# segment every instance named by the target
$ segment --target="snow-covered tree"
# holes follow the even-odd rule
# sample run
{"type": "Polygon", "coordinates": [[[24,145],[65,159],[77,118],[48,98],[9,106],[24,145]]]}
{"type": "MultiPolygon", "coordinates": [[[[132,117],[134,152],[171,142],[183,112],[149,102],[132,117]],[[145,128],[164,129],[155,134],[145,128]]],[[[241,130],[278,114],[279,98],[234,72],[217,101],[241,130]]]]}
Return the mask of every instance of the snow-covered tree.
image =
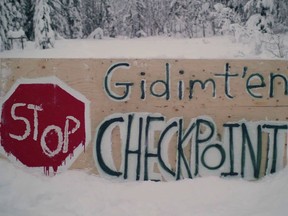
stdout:
{"type": "Polygon", "coordinates": [[[46,12],[47,21],[50,15],[49,34],[54,30],[56,38],[85,38],[97,29],[102,29],[104,36],[115,37],[119,36],[132,37],[150,36],[162,34],[172,36],[179,35],[182,37],[202,37],[219,34],[226,34],[230,29],[231,23],[235,28],[237,23],[241,28],[245,23],[247,28],[259,31],[262,35],[266,32],[281,33],[288,31],[288,7],[287,0],[120,0],[45,0],[41,1],[25,0],[0,0],[0,33],[2,48],[9,49],[9,42],[7,38],[7,31],[15,29],[16,25],[22,27],[29,40],[34,40],[36,14],[39,13],[39,3],[43,2],[50,7],[50,13],[46,12]]]}
{"type": "Polygon", "coordinates": [[[100,27],[96,29],[86,38],[91,39],[103,39],[104,35],[103,31],[100,27]]]}
{"type": "Polygon", "coordinates": [[[49,0],[48,3],[48,4],[50,7],[50,12],[51,26],[53,30],[54,30],[57,37],[58,38],[70,38],[71,34],[70,33],[70,29],[68,21],[68,10],[67,1],[65,0],[49,0]]]}
{"type": "Polygon", "coordinates": [[[55,34],[51,27],[50,13],[50,9],[47,3],[47,0],[36,0],[35,9],[34,19],[35,43],[36,47],[41,49],[45,49],[50,48],[54,46],[55,38],[55,34]]]}
{"type": "Polygon", "coordinates": [[[96,23],[97,22],[97,18],[98,16],[96,11],[95,4],[96,4],[94,0],[85,0],[87,1],[83,1],[82,13],[83,19],[83,33],[84,37],[86,37],[98,27],[96,23]]]}
{"type": "Polygon", "coordinates": [[[138,31],[137,22],[138,22],[137,17],[136,5],[136,1],[132,0],[123,0],[123,2],[117,1],[114,2],[114,8],[113,8],[115,20],[114,21],[118,35],[127,37],[131,38],[136,37],[136,32],[138,31]]]}
{"type": "Polygon", "coordinates": [[[287,17],[288,11],[288,4],[287,0],[275,0],[275,9],[274,18],[275,24],[273,28],[273,31],[276,33],[283,33],[288,31],[288,15],[287,17]]]}
{"type": "Polygon", "coordinates": [[[262,33],[266,33],[270,31],[272,29],[274,20],[273,15],[275,9],[274,0],[250,0],[245,6],[244,8],[246,12],[249,17],[247,21],[247,24],[248,28],[252,29],[256,29],[262,33]]]}
{"type": "Polygon", "coordinates": [[[134,13],[131,12],[132,18],[132,37],[142,37],[147,35],[146,30],[146,22],[147,8],[145,2],[142,0],[136,0],[134,13]]]}
{"type": "Polygon", "coordinates": [[[206,0],[197,0],[193,1],[189,0],[174,0],[170,2],[169,11],[169,15],[167,21],[167,25],[168,34],[176,35],[180,35],[186,37],[204,37],[211,34],[212,30],[211,3],[206,0]]]}
{"type": "Polygon", "coordinates": [[[48,4],[50,7],[51,26],[56,33],[57,37],[69,38],[73,39],[78,38],[82,38],[83,34],[83,30],[82,9],[82,1],[80,0],[48,0],[48,4]]]}
{"type": "Polygon", "coordinates": [[[235,13],[237,13],[241,20],[241,22],[245,22],[246,20],[246,15],[244,9],[244,7],[248,0],[230,0],[226,6],[227,7],[231,8],[235,13]]]}
{"type": "Polygon", "coordinates": [[[206,37],[206,36],[208,32],[206,31],[208,30],[211,19],[211,10],[209,2],[202,0],[201,3],[201,9],[198,15],[197,20],[196,20],[199,26],[202,31],[202,37],[206,37]]]}
{"type": "Polygon", "coordinates": [[[246,25],[247,29],[251,32],[251,42],[253,42],[254,48],[254,50],[256,54],[260,54],[262,52],[263,48],[263,41],[265,41],[267,37],[267,33],[271,33],[274,23],[274,19],[273,15],[275,10],[274,0],[252,0],[248,1],[244,8],[247,15],[249,15],[246,25]]]}
{"type": "Polygon", "coordinates": [[[169,12],[169,11],[165,9],[168,7],[169,3],[167,0],[148,0],[145,2],[147,7],[145,20],[146,26],[146,32],[148,36],[159,35],[163,35],[165,31],[165,23],[167,23],[167,19],[169,12]]]}
{"type": "Polygon", "coordinates": [[[116,37],[117,32],[117,28],[115,22],[115,13],[110,0],[106,0],[103,2],[104,12],[105,12],[103,16],[103,26],[104,32],[107,36],[112,37],[116,37]]]}
{"type": "Polygon", "coordinates": [[[81,9],[82,5],[81,0],[70,0],[68,3],[68,8],[67,6],[68,12],[68,23],[70,31],[70,38],[73,39],[78,38],[82,38],[83,34],[83,30],[81,13],[81,9]]]}
{"type": "Polygon", "coordinates": [[[9,44],[7,36],[7,33],[9,29],[9,22],[10,16],[9,18],[9,13],[7,5],[7,0],[3,0],[1,1],[0,2],[0,18],[1,16],[0,23],[0,36],[1,42],[0,47],[0,51],[2,50],[9,49],[9,44]]]}
{"type": "Polygon", "coordinates": [[[34,27],[33,20],[35,9],[35,1],[31,0],[24,0],[22,4],[24,19],[23,30],[24,30],[28,40],[34,40],[34,30],[33,25],[34,27]]]}
{"type": "Polygon", "coordinates": [[[187,36],[191,38],[192,37],[198,37],[199,34],[198,33],[200,29],[199,26],[199,18],[201,15],[202,6],[202,2],[200,1],[188,1],[186,5],[187,9],[185,13],[185,19],[187,36]]]}
{"type": "Polygon", "coordinates": [[[133,33],[133,29],[135,29],[133,25],[133,18],[135,13],[134,12],[130,7],[128,14],[125,14],[123,18],[123,22],[122,31],[124,35],[130,37],[128,38],[132,38],[134,37],[133,33]]]}
{"type": "Polygon", "coordinates": [[[172,0],[170,4],[169,11],[169,19],[167,25],[166,24],[167,28],[168,34],[172,35],[181,36],[185,36],[186,32],[186,20],[187,8],[186,1],[182,0],[172,0]]]}
{"type": "MultiPolygon", "coordinates": [[[[117,33],[117,27],[114,12],[115,7],[116,9],[115,3],[113,5],[110,0],[85,0],[87,1],[83,1],[82,13],[83,21],[83,31],[85,36],[87,36],[97,28],[101,28],[106,36],[115,37],[117,33]]],[[[119,3],[124,4],[122,1],[119,3]]],[[[118,8],[117,8],[118,11],[120,9],[118,8]]]]}
{"type": "Polygon", "coordinates": [[[218,3],[214,5],[215,11],[213,14],[214,18],[214,22],[215,26],[214,25],[215,30],[215,34],[216,33],[224,35],[229,33],[231,24],[237,23],[239,24],[241,23],[241,19],[239,14],[235,12],[232,8],[226,6],[220,3],[218,3]]]}
{"type": "Polygon", "coordinates": [[[11,45],[8,39],[8,31],[19,30],[15,28],[19,28],[22,27],[23,23],[23,19],[24,17],[22,13],[21,6],[21,1],[14,0],[1,0],[0,3],[0,33],[2,48],[0,48],[0,49],[5,50],[10,49],[10,45],[11,45]]]}

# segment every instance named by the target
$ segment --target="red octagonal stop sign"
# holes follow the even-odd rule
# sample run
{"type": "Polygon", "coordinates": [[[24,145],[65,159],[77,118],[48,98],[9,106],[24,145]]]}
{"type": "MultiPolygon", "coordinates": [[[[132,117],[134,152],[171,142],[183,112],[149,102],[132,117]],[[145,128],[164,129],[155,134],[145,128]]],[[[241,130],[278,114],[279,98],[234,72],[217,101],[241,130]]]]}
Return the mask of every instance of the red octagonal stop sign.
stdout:
{"type": "Polygon", "coordinates": [[[42,167],[47,174],[53,169],[54,173],[62,169],[66,169],[77,157],[83,150],[85,146],[90,140],[90,131],[89,102],[84,96],[72,89],[55,77],[35,79],[19,79],[10,90],[5,97],[1,107],[1,120],[0,135],[1,139],[0,146],[0,151],[6,153],[9,159],[19,161],[24,165],[28,167],[42,167]]]}

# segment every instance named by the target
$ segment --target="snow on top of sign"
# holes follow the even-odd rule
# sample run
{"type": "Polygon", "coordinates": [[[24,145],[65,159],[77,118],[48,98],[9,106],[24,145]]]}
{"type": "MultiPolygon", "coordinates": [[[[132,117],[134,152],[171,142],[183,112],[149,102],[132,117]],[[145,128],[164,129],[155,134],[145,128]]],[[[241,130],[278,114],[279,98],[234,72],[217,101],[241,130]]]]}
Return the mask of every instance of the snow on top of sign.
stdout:
{"type": "Polygon", "coordinates": [[[271,59],[275,58],[271,53],[264,51],[260,54],[255,54],[254,48],[251,44],[235,43],[231,37],[224,36],[222,37],[198,38],[187,39],[183,38],[153,37],[132,39],[111,39],[105,38],[102,40],[56,40],[55,48],[51,49],[43,50],[36,49],[33,42],[27,42],[24,50],[13,50],[0,52],[0,58],[145,58],[157,58],[173,58],[196,59],[219,59],[223,58],[228,59],[271,59]]]}
{"type": "Polygon", "coordinates": [[[7,33],[8,38],[15,38],[26,37],[25,34],[25,33],[22,28],[21,29],[14,31],[9,30],[7,33]]]}

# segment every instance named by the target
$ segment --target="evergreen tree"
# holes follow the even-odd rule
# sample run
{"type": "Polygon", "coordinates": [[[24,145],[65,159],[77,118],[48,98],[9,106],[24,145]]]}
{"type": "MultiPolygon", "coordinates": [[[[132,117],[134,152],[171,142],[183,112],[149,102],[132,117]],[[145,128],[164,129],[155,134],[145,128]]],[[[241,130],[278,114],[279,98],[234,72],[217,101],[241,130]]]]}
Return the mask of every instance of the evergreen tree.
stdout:
{"type": "Polygon", "coordinates": [[[185,23],[186,16],[185,18],[186,11],[187,7],[186,9],[185,1],[181,0],[174,0],[170,3],[169,12],[169,21],[167,26],[168,34],[172,35],[183,36],[184,36],[186,28],[186,21],[185,23]]]}
{"type": "Polygon", "coordinates": [[[58,37],[70,38],[71,39],[82,38],[83,36],[83,25],[82,18],[81,14],[82,6],[81,0],[49,0],[48,3],[51,9],[50,11],[51,23],[52,29],[56,32],[58,37]]]}
{"type": "Polygon", "coordinates": [[[276,25],[274,26],[273,31],[276,33],[280,33],[287,32],[288,30],[288,15],[287,17],[288,9],[288,5],[287,0],[275,0],[275,15],[274,13],[275,19],[274,17],[276,25]]]}
{"type": "Polygon", "coordinates": [[[22,7],[23,3],[22,0],[8,0],[8,10],[10,13],[10,17],[11,17],[10,21],[10,25],[12,29],[13,30],[17,30],[16,27],[19,26],[23,26],[24,19],[23,10],[22,12],[22,7]]]}
{"type": "Polygon", "coordinates": [[[245,6],[245,10],[249,17],[246,24],[247,24],[248,28],[259,31],[262,33],[266,33],[272,30],[274,19],[273,20],[273,15],[275,8],[275,6],[273,1],[261,0],[250,0],[245,6]]]}
{"type": "Polygon", "coordinates": [[[124,16],[123,21],[123,30],[122,30],[125,36],[129,36],[127,37],[132,38],[134,37],[133,33],[133,29],[135,29],[135,27],[133,25],[133,17],[134,15],[132,9],[130,9],[129,12],[129,14],[124,16]]]}
{"type": "Polygon", "coordinates": [[[70,0],[68,3],[67,7],[68,9],[68,22],[70,33],[70,38],[73,39],[78,38],[82,38],[83,34],[83,30],[81,12],[81,6],[82,8],[81,0],[70,0]]]}
{"type": "Polygon", "coordinates": [[[231,0],[228,5],[225,5],[230,8],[236,13],[237,13],[241,20],[241,22],[245,22],[246,20],[246,15],[244,9],[245,4],[249,1],[247,0],[231,0]]]}
{"type": "Polygon", "coordinates": [[[109,36],[110,37],[116,37],[117,31],[116,25],[115,22],[115,17],[114,10],[112,8],[111,2],[108,0],[103,1],[105,13],[104,20],[104,26],[103,26],[105,34],[109,36]]]}
{"type": "Polygon", "coordinates": [[[51,27],[50,13],[50,9],[47,3],[47,0],[36,0],[35,8],[34,21],[35,41],[36,47],[42,49],[46,49],[50,48],[54,46],[55,38],[54,32],[51,27]]]}
{"type": "Polygon", "coordinates": [[[123,36],[131,38],[133,37],[132,31],[133,25],[133,17],[135,13],[135,4],[134,0],[123,0],[122,2],[115,0],[113,1],[114,7],[114,15],[115,19],[114,21],[117,28],[117,33],[119,36],[123,36]]]}
{"type": "Polygon", "coordinates": [[[83,25],[83,29],[84,35],[86,35],[87,36],[97,28],[101,28],[104,32],[107,36],[108,35],[116,36],[116,30],[115,21],[113,17],[113,12],[112,7],[110,1],[106,0],[88,0],[83,2],[83,20],[84,18],[83,25]]]}
{"type": "Polygon", "coordinates": [[[213,14],[214,16],[214,21],[215,25],[216,33],[224,35],[229,33],[231,24],[237,23],[240,24],[241,22],[241,18],[239,14],[235,12],[232,8],[226,6],[220,3],[214,5],[215,11],[213,14]]]}
{"type": "Polygon", "coordinates": [[[198,27],[199,20],[198,20],[201,15],[202,5],[201,1],[188,1],[187,4],[187,12],[185,20],[187,28],[186,30],[187,32],[187,36],[191,38],[192,37],[198,36],[199,25],[198,27]]]}
{"type": "Polygon", "coordinates": [[[61,38],[62,37],[67,39],[70,38],[70,29],[68,21],[68,12],[67,1],[65,0],[49,0],[48,3],[49,7],[50,5],[50,10],[51,26],[54,31],[55,31],[57,38],[61,38]]]}
{"type": "Polygon", "coordinates": [[[1,16],[0,23],[0,36],[1,42],[0,47],[0,51],[9,49],[9,44],[7,36],[7,33],[9,29],[9,20],[11,19],[10,14],[8,10],[7,4],[7,0],[4,0],[0,1],[0,18],[1,16]]]}
{"type": "Polygon", "coordinates": [[[135,13],[132,14],[132,37],[138,37],[147,36],[146,31],[146,12],[147,8],[143,0],[136,0],[135,7],[135,13]]]}
{"type": "Polygon", "coordinates": [[[94,5],[94,0],[85,0],[87,1],[83,1],[82,13],[83,19],[83,34],[85,38],[95,29],[96,29],[95,27],[96,17],[94,5]]]}
{"type": "Polygon", "coordinates": [[[146,32],[148,36],[159,35],[164,34],[165,30],[165,24],[167,21],[167,19],[169,11],[167,10],[166,9],[169,2],[166,0],[167,1],[159,0],[148,0],[146,4],[147,5],[147,9],[146,13],[147,13],[146,19],[146,23],[147,27],[146,28],[146,32]]]}
{"type": "Polygon", "coordinates": [[[202,30],[202,37],[206,37],[206,36],[208,33],[207,29],[211,28],[211,10],[209,2],[205,1],[202,0],[202,4],[201,10],[199,14],[198,20],[199,25],[202,30]]]}
{"type": "Polygon", "coordinates": [[[34,40],[34,30],[33,25],[34,27],[33,20],[35,9],[35,1],[31,0],[25,0],[22,5],[25,18],[24,21],[23,30],[24,30],[28,40],[34,40]]]}
{"type": "Polygon", "coordinates": [[[0,5],[0,33],[2,48],[0,46],[0,49],[5,50],[10,49],[11,44],[10,43],[8,39],[9,35],[8,34],[9,31],[20,30],[16,28],[20,28],[23,26],[23,19],[24,17],[22,13],[21,6],[21,1],[14,0],[1,0],[0,5]]]}

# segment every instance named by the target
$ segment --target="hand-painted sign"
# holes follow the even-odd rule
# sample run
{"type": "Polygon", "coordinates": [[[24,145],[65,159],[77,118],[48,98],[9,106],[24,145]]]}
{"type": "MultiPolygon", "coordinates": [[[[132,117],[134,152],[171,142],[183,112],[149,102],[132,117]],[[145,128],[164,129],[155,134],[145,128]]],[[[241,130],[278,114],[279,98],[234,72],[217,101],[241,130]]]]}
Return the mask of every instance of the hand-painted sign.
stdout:
{"type": "Polygon", "coordinates": [[[89,104],[87,99],[79,93],[70,88],[58,79],[54,78],[37,79],[31,79],[27,80],[21,79],[13,86],[7,94],[2,105],[1,116],[1,126],[0,130],[1,140],[0,144],[2,149],[10,158],[14,157],[27,167],[42,167],[47,174],[52,171],[55,173],[60,170],[69,166],[74,159],[79,155],[89,140],[89,135],[90,131],[88,114],[89,104]]]}
{"type": "MultiPolygon", "coordinates": [[[[216,98],[218,92],[224,91],[223,95],[228,99],[232,99],[236,96],[231,91],[231,83],[233,79],[237,81],[244,81],[244,85],[240,87],[246,90],[247,97],[256,98],[261,98],[266,97],[271,98],[275,97],[275,89],[276,81],[284,82],[284,94],[288,96],[288,81],[286,75],[278,72],[274,73],[272,72],[265,77],[263,74],[256,72],[248,73],[248,67],[244,66],[241,72],[236,73],[231,71],[231,67],[229,63],[225,63],[224,72],[218,73],[212,73],[209,78],[201,79],[195,78],[177,80],[177,89],[171,92],[171,69],[171,65],[166,62],[165,69],[164,79],[160,79],[154,80],[148,87],[145,77],[145,72],[140,73],[142,77],[141,82],[137,85],[132,81],[127,81],[123,82],[115,81],[115,86],[124,90],[122,95],[119,95],[112,90],[111,80],[113,76],[114,72],[122,68],[129,69],[131,65],[126,62],[122,62],[113,65],[109,68],[105,76],[104,83],[104,89],[107,95],[112,100],[119,101],[126,101],[130,99],[131,92],[135,91],[135,88],[139,88],[141,93],[139,99],[145,100],[147,95],[157,98],[163,98],[169,101],[173,95],[178,95],[174,98],[181,101],[186,98],[192,100],[195,96],[195,90],[197,87],[204,90],[210,86],[211,91],[208,92],[208,96],[212,98],[216,98]],[[157,92],[156,87],[162,85],[162,91],[157,92]],[[266,90],[264,95],[258,91],[262,89],[266,90]],[[217,79],[222,80],[222,82],[216,82],[217,79]]],[[[180,69],[179,74],[182,75],[186,72],[180,69]]]]}
{"type": "Polygon", "coordinates": [[[135,180],[175,180],[209,175],[224,176],[237,176],[247,179],[257,179],[265,175],[273,173],[287,165],[288,122],[287,105],[288,87],[288,61],[220,60],[104,60],[87,59],[13,60],[6,59],[2,64],[9,69],[9,76],[0,90],[7,93],[2,107],[1,130],[1,150],[10,157],[14,157],[26,166],[31,166],[58,169],[70,159],[75,161],[70,168],[87,169],[104,177],[135,180]],[[59,81],[52,81],[46,78],[30,80],[13,85],[14,81],[23,76],[38,78],[40,73],[43,76],[55,76],[67,83],[71,88],[59,81]],[[79,148],[89,142],[87,137],[91,132],[87,124],[91,117],[91,129],[94,136],[93,145],[88,145],[85,152],[76,157],[80,152],[79,148]],[[91,116],[87,115],[88,104],[86,97],[91,103],[91,116]]]}
{"type": "Polygon", "coordinates": [[[136,113],[118,114],[111,115],[104,120],[97,130],[94,153],[96,164],[102,175],[126,179],[143,180],[177,180],[185,178],[191,178],[210,175],[225,176],[240,176],[246,179],[259,179],[261,167],[264,162],[265,174],[271,174],[283,168],[288,122],[268,121],[250,122],[243,120],[239,122],[228,122],[223,125],[224,130],[222,140],[217,137],[217,127],[213,119],[207,116],[201,116],[191,119],[186,130],[184,127],[185,120],[179,117],[171,119],[167,121],[165,116],[160,114],[142,113],[136,113]],[[111,149],[111,141],[112,131],[118,128],[120,132],[120,141],[122,149],[122,156],[121,169],[116,170],[112,152],[108,150],[111,149]],[[173,162],[168,156],[170,148],[176,148],[173,162]],[[265,143],[263,141],[263,135],[269,136],[268,144],[264,150],[265,143]],[[154,170],[155,165],[158,167],[160,172],[154,170]],[[184,153],[187,148],[189,149],[189,154],[184,153]],[[158,131],[159,136],[155,137],[158,131]]]}
{"type": "MultiPolygon", "coordinates": [[[[288,122],[267,120],[268,113],[262,113],[264,118],[256,121],[245,121],[246,113],[237,121],[232,122],[229,118],[234,114],[229,115],[227,120],[217,125],[223,131],[218,131],[216,123],[210,116],[204,115],[208,107],[219,101],[229,105],[223,109],[243,107],[243,109],[252,108],[257,112],[261,106],[268,108],[273,106],[262,101],[278,98],[278,94],[288,96],[288,83],[287,74],[279,70],[262,73],[251,71],[249,67],[243,65],[236,73],[228,62],[223,65],[224,71],[211,71],[203,77],[201,72],[187,77],[184,70],[180,70],[177,78],[170,72],[173,65],[166,63],[161,70],[162,78],[147,81],[145,72],[139,72],[141,80],[131,80],[127,77],[125,81],[120,77],[114,78],[117,74],[124,70],[129,71],[132,65],[127,62],[119,62],[109,67],[105,75],[104,84],[104,92],[109,99],[119,103],[130,101],[133,93],[138,92],[138,101],[144,101],[149,97],[154,99],[154,104],[163,100],[181,105],[196,102],[198,97],[212,100],[198,108],[203,110],[200,116],[195,115],[195,107],[189,116],[186,111],[186,117],[173,117],[169,120],[162,114],[134,112],[130,113],[115,113],[106,118],[98,127],[95,139],[94,157],[99,171],[102,175],[126,179],[143,180],[163,180],[189,178],[208,175],[229,176],[240,176],[247,179],[257,179],[262,175],[273,173],[283,168],[286,156],[284,152],[287,142],[288,122]],[[120,168],[116,168],[111,149],[113,149],[111,139],[115,130],[119,130],[120,136],[118,142],[121,146],[121,163],[120,168]],[[242,98],[246,99],[239,102],[239,93],[242,98]],[[172,156],[171,149],[176,149],[172,156]],[[238,107],[233,103],[240,103],[238,107]]],[[[214,112],[220,112],[221,104],[214,112]]],[[[288,107],[285,103],[282,107],[288,107]]],[[[280,100],[276,99],[275,104],[280,100]]]]}

